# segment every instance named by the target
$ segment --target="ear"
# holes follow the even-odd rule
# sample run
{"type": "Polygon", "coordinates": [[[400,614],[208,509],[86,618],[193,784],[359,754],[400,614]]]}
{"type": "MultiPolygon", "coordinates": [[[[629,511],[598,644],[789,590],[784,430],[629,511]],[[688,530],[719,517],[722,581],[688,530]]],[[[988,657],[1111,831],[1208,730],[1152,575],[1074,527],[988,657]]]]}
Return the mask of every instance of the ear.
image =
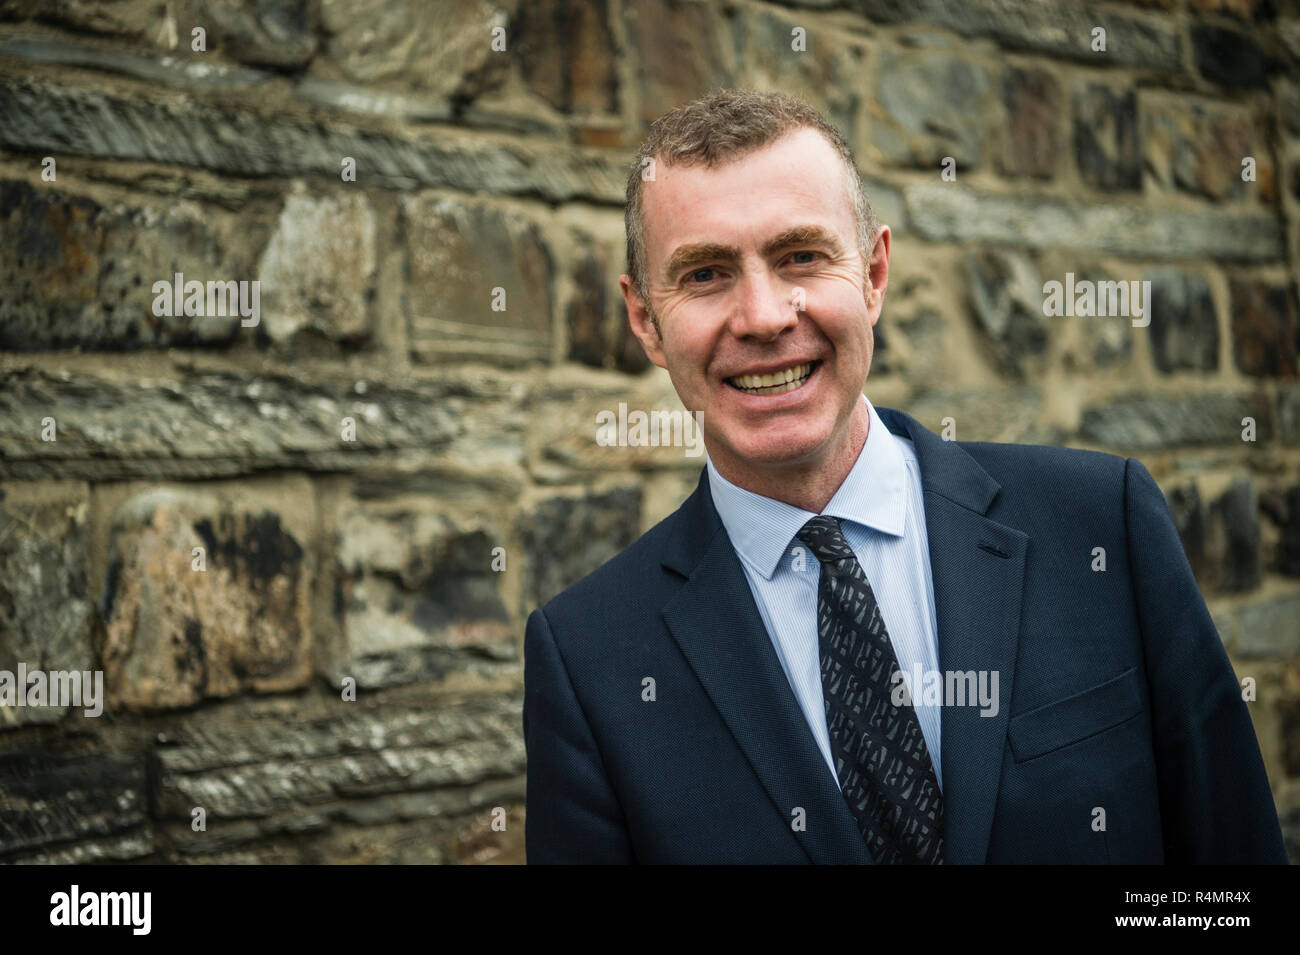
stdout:
{"type": "Polygon", "coordinates": [[[883,300],[888,281],[891,233],[888,225],[881,225],[872,248],[864,263],[867,282],[867,300],[869,319],[872,325],[877,322],[883,306],[883,300]]]}
{"type": "Polygon", "coordinates": [[[626,273],[619,277],[620,289],[624,298],[630,326],[641,345],[648,359],[657,366],[666,368],[666,357],[663,350],[661,334],[651,318],[650,313],[631,279],[626,273]]]}

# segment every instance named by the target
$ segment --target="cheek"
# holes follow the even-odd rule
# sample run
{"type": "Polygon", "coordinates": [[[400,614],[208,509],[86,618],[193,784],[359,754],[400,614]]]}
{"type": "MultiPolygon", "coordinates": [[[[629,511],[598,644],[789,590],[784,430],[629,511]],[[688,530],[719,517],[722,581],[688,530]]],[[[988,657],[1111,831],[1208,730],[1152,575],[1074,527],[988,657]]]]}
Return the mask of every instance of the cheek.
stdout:
{"type": "Polygon", "coordinates": [[[713,342],[705,332],[707,326],[701,316],[692,315],[689,309],[680,309],[673,315],[674,327],[670,350],[666,353],[690,374],[702,373],[712,357],[713,342]]]}
{"type": "Polygon", "coordinates": [[[873,330],[868,307],[859,289],[850,286],[828,303],[819,324],[824,334],[839,348],[850,352],[861,351],[870,352],[873,342],[873,330]]]}

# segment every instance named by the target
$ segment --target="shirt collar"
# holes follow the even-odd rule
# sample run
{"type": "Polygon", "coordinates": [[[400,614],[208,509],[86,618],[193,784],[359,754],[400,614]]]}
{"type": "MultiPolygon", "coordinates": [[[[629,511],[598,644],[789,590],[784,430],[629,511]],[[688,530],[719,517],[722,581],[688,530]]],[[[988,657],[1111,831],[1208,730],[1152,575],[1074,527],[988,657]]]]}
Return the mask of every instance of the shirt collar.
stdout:
{"type": "MultiPolygon", "coordinates": [[[[864,394],[870,421],[866,442],[851,470],[822,513],[859,524],[896,537],[902,537],[905,521],[906,463],[899,441],[887,428],[864,394]]],[[[705,457],[714,505],[739,556],[765,578],[770,580],[793,537],[814,514],[738,487],[721,476],[710,459],[705,457]]]]}

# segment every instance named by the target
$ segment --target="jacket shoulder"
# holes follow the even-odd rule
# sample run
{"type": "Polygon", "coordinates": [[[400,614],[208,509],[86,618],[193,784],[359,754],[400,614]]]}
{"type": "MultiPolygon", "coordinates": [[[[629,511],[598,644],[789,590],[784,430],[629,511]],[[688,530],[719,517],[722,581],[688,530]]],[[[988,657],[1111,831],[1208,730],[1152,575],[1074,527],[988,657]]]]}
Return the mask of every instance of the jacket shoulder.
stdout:
{"type": "Polygon", "coordinates": [[[961,446],[1001,487],[1003,501],[1049,509],[1063,518],[1093,516],[1103,513],[1114,516],[1122,514],[1129,460],[1121,455],[1100,451],[1049,446],[984,442],[962,442],[961,446]]]}
{"type": "Polygon", "coordinates": [[[993,475],[993,468],[1011,474],[1015,469],[1028,467],[1048,473],[1079,472],[1103,475],[1123,474],[1127,458],[1110,452],[1042,445],[989,442],[958,442],[959,446],[973,457],[993,475]]]}

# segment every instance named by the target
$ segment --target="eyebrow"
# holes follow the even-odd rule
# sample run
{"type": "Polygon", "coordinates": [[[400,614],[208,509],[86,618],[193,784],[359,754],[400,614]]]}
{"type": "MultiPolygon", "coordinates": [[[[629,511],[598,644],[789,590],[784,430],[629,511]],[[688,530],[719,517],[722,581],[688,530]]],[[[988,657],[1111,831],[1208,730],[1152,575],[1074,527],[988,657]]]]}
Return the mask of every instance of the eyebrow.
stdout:
{"type": "MultiPolygon", "coordinates": [[[[714,243],[696,243],[678,247],[669,258],[663,273],[667,282],[672,283],[678,276],[695,267],[708,262],[737,262],[741,256],[738,247],[714,243]]],[[[805,245],[818,245],[826,247],[835,258],[843,254],[842,243],[833,233],[818,225],[802,225],[789,228],[770,239],[762,246],[761,253],[766,258],[791,247],[805,245]]]]}

